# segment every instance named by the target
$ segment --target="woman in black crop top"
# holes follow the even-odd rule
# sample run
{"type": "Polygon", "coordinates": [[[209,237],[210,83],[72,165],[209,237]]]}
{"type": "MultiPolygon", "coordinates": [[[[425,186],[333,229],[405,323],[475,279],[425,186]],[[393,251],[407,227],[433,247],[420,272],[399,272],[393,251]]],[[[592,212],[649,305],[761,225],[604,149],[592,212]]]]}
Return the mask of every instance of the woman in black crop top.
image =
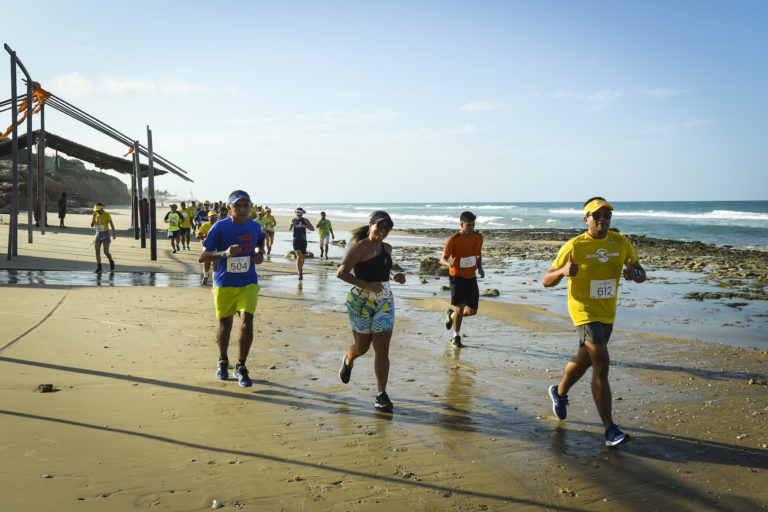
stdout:
{"type": "Polygon", "coordinates": [[[337,273],[338,278],[354,286],[348,293],[346,304],[353,332],[354,342],[347,354],[343,357],[339,375],[343,383],[349,383],[354,360],[367,352],[372,344],[375,352],[374,368],[378,386],[378,393],[374,405],[377,410],[390,411],[394,408],[386,392],[389,369],[389,346],[394,324],[394,301],[389,286],[390,279],[401,284],[405,284],[405,277],[403,273],[391,274],[392,260],[391,256],[392,246],[383,242],[393,227],[392,219],[386,212],[376,211],[371,214],[368,225],[352,231],[352,244],[337,273]]]}

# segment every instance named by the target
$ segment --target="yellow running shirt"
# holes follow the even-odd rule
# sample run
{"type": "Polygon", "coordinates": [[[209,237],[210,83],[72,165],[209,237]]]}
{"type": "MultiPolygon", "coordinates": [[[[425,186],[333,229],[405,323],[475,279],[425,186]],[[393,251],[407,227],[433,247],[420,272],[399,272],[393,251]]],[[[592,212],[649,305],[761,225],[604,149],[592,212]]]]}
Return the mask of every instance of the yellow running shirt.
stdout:
{"type": "Polygon", "coordinates": [[[95,215],[94,228],[96,232],[103,232],[109,230],[109,224],[111,220],[111,216],[107,213],[102,211],[95,215]]]}
{"type": "Polygon", "coordinates": [[[185,228],[191,228],[191,220],[197,212],[196,209],[190,206],[183,210],[182,211],[184,219],[181,223],[180,227],[185,228]]]}
{"type": "Polygon", "coordinates": [[[210,230],[212,226],[211,222],[207,222],[203,224],[202,224],[198,230],[198,234],[202,236],[201,240],[205,240],[205,238],[210,230]]]}
{"type": "Polygon", "coordinates": [[[276,221],[275,217],[270,214],[264,216],[265,223],[264,226],[265,230],[269,232],[273,232],[275,231],[276,221]]]}
{"type": "Polygon", "coordinates": [[[638,258],[637,253],[626,237],[610,229],[604,239],[594,239],[587,232],[566,242],[561,248],[553,264],[554,269],[562,268],[568,260],[569,254],[573,254],[573,262],[578,264],[578,273],[568,279],[568,309],[575,326],[597,321],[605,323],[614,323],[616,309],[617,289],[627,257],[634,263],[638,258]]]}

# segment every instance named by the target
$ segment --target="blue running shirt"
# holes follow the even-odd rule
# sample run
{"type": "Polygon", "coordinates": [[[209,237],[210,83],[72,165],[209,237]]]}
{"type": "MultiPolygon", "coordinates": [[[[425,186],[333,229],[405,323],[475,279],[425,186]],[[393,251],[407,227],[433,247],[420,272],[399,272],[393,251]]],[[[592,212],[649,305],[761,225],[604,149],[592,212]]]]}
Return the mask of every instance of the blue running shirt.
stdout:
{"type": "Polygon", "coordinates": [[[245,224],[238,224],[229,218],[217,221],[211,228],[203,244],[206,250],[217,252],[226,251],[230,245],[240,244],[242,250],[239,256],[247,258],[247,271],[239,272],[228,271],[228,257],[217,261],[217,268],[213,285],[220,287],[243,287],[249,284],[258,284],[258,277],[253,263],[249,258],[254,254],[257,244],[263,237],[262,227],[257,223],[251,220],[246,220],[245,224]]]}

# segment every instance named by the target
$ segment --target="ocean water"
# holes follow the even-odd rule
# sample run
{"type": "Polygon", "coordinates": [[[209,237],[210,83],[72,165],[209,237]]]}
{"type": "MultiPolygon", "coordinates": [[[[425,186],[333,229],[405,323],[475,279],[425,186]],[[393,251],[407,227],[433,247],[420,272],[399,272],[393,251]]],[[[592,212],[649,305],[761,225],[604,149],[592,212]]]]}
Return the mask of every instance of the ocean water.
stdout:
{"type": "MultiPolygon", "coordinates": [[[[612,202],[615,209],[611,225],[623,233],[645,235],[650,237],[701,242],[745,248],[768,250],[768,201],[687,201],[683,202],[612,202]]],[[[468,203],[346,203],[302,204],[311,219],[316,219],[321,211],[325,211],[330,220],[365,222],[369,213],[374,210],[382,209],[391,214],[397,228],[455,228],[461,211],[469,210],[477,215],[477,229],[530,228],[584,228],[582,203],[546,202],[526,203],[468,203]]],[[[292,215],[297,204],[271,204],[273,212],[278,215],[292,215]]]]}

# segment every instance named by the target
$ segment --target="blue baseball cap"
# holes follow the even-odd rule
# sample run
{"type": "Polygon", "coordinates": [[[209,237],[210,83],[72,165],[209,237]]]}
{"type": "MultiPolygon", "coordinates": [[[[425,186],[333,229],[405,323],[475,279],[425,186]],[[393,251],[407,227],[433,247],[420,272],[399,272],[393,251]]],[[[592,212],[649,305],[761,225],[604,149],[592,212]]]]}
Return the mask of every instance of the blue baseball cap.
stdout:
{"type": "Polygon", "coordinates": [[[229,199],[229,204],[233,204],[238,201],[238,200],[243,198],[248,200],[250,203],[250,198],[248,194],[242,193],[244,194],[238,194],[229,199]]]}

